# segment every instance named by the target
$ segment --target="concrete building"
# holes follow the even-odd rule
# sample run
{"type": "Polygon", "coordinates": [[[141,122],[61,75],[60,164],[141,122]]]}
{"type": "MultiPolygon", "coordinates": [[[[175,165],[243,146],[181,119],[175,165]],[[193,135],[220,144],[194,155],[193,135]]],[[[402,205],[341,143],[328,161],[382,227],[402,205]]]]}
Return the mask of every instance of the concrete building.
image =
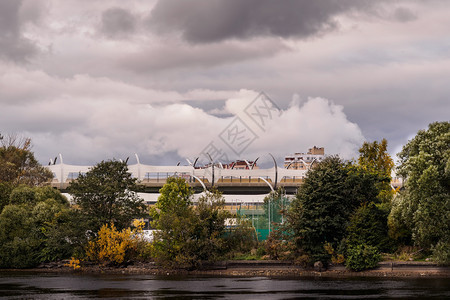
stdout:
{"type": "Polygon", "coordinates": [[[284,163],[284,167],[287,169],[304,170],[308,170],[312,168],[325,158],[324,147],[318,147],[314,146],[314,147],[309,149],[307,153],[296,153],[293,155],[289,155],[285,157],[284,163]]]}

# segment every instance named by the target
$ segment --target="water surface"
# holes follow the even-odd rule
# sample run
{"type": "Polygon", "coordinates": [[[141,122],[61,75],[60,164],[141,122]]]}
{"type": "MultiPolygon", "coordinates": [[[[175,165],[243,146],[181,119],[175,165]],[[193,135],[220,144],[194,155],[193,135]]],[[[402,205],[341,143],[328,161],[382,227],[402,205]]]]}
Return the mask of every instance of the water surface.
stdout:
{"type": "Polygon", "coordinates": [[[343,279],[317,277],[309,278],[278,278],[256,277],[248,278],[226,277],[162,277],[147,275],[101,275],[24,273],[20,272],[10,273],[2,272],[0,276],[0,299],[90,299],[94,298],[113,299],[121,298],[128,299],[283,299],[362,299],[450,299],[450,280],[443,278],[407,278],[395,279],[373,278],[341,278],[343,279]]]}

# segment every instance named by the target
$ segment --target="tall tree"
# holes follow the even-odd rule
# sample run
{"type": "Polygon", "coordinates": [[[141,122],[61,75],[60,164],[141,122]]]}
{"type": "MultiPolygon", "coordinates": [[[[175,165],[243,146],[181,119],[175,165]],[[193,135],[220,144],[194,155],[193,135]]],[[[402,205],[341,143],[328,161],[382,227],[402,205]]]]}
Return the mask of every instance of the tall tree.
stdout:
{"type": "Polygon", "coordinates": [[[394,165],[394,163],[392,159],[387,151],[387,146],[388,144],[386,139],[381,139],[383,140],[379,143],[375,141],[371,143],[365,141],[362,146],[359,150],[360,155],[358,159],[359,165],[372,171],[375,171],[386,176],[391,176],[391,172],[394,165]]]}
{"type": "Polygon", "coordinates": [[[405,191],[394,200],[393,207],[389,219],[391,227],[398,230],[405,229],[411,230],[413,242],[426,249],[440,249],[441,253],[436,253],[445,261],[450,262],[450,152],[450,122],[436,122],[429,125],[428,130],[420,130],[415,137],[406,144],[398,155],[400,161],[398,172],[405,180],[405,191]]]}
{"type": "Polygon", "coordinates": [[[73,195],[75,202],[89,221],[90,229],[96,232],[100,229],[102,225],[113,223],[119,230],[130,226],[132,220],[143,216],[146,208],[141,198],[134,191],[136,188],[136,179],[132,177],[125,162],[111,160],[109,161],[103,161],[94,166],[85,174],[80,174],[77,180],[72,182],[69,188],[69,192],[73,195]]]}
{"type": "Polygon", "coordinates": [[[349,223],[350,217],[361,205],[375,201],[378,194],[376,183],[380,180],[378,175],[364,170],[342,160],[338,157],[326,157],[316,168],[309,171],[295,198],[292,202],[287,215],[288,227],[292,232],[298,247],[310,255],[313,259],[328,260],[328,255],[323,247],[327,242],[336,248],[346,234],[346,229],[349,223]]]}
{"type": "Polygon", "coordinates": [[[391,172],[394,166],[393,160],[387,151],[387,146],[388,144],[386,139],[382,139],[381,143],[376,141],[371,143],[369,142],[364,142],[362,146],[359,150],[360,155],[358,161],[359,166],[369,172],[378,173],[381,179],[377,185],[379,190],[378,199],[380,203],[384,204],[384,209],[388,210],[394,193],[391,187],[390,183],[392,179],[391,172]]]}
{"type": "Polygon", "coordinates": [[[31,140],[28,138],[18,138],[15,134],[0,138],[0,183],[5,182],[16,185],[19,184],[24,184],[34,186],[50,181],[52,174],[49,170],[41,166],[34,156],[34,154],[31,150],[31,140]]]}

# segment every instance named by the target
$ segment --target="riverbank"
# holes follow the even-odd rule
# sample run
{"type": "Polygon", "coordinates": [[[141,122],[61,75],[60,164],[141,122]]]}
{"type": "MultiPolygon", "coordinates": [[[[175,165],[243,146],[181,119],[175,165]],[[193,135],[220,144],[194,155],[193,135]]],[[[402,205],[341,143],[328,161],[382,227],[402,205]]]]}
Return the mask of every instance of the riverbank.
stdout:
{"type": "Polygon", "coordinates": [[[42,265],[38,268],[17,270],[0,270],[0,271],[62,273],[94,274],[155,275],[166,276],[170,275],[191,276],[220,276],[259,277],[357,277],[383,277],[392,278],[415,277],[439,277],[450,278],[450,267],[439,266],[431,262],[412,262],[390,261],[381,262],[375,269],[358,272],[349,271],[342,265],[329,266],[326,270],[319,271],[311,269],[306,269],[289,261],[264,261],[224,261],[206,264],[195,270],[175,269],[166,269],[159,267],[152,263],[138,263],[129,265],[125,267],[113,267],[93,265],[86,265],[76,270],[65,265],[65,262],[51,263],[42,265]]]}

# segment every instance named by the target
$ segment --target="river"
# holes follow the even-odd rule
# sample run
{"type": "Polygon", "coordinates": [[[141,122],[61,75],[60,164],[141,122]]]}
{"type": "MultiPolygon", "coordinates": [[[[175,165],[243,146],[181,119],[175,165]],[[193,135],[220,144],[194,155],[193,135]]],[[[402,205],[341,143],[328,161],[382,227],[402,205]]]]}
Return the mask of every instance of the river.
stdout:
{"type": "Polygon", "coordinates": [[[319,277],[301,278],[279,278],[257,277],[246,278],[238,277],[186,277],[139,275],[100,275],[9,272],[0,272],[0,299],[90,299],[94,298],[111,299],[121,298],[126,299],[260,299],[359,299],[363,298],[370,299],[450,299],[450,280],[446,278],[349,278],[323,278],[319,277]]]}

